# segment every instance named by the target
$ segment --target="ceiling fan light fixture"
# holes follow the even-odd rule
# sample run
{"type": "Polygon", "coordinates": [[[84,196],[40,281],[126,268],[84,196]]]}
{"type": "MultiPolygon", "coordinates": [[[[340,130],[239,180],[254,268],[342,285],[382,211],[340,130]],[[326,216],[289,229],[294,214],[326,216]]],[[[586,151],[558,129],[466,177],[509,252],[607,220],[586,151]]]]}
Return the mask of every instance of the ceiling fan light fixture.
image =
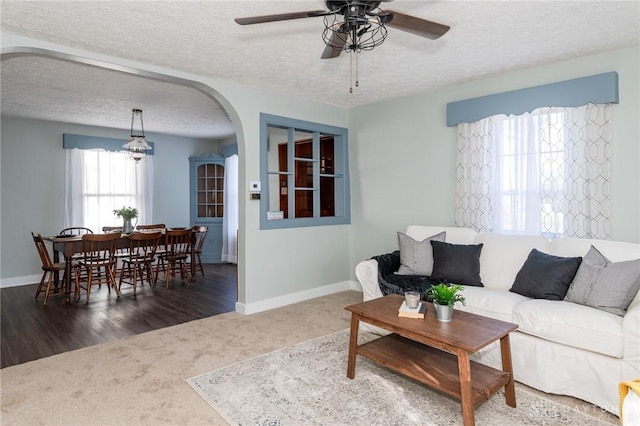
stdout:
{"type": "Polygon", "coordinates": [[[151,149],[151,146],[146,142],[143,123],[142,110],[138,109],[132,109],[130,140],[122,146],[127,149],[130,157],[137,163],[146,157],[146,151],[151,149]],[[139,121],[139,131],[135,129],[136,121],[139,121]]]}
{"type": "MultiPolygon", "coordinates": [[[[387,30],[384,25],[384,20],[387,15],[380,15],[376,14],[356,8],[356,6],[350,5],[348,10],[344,15],[344,21],[340,22],[337,18],[338,14],[328,15],[324,17],[324,29],[322,35],[323,40],[326,46],[330,47],[335,52],[345,51],[352,54],[350,57],[350,82],[349,93],[353,93],[353,53],[356,53],[355,76],[355,86],[359,87],[358,72],[358,66],[357,55],[362,51],[369,51],[383,43],[387,36],[387,30]]],[[[328,57],[336,56],[340,53],[334,54],[329,53],[328,57]]]]}
{"type": "Polygon", "coordinates": [[[373,16],[365,19],[357,17],[345,18],[345,21],[341,22],[337,20],[337,15],[329,15],[324,17],[324,23],[325,27],[322,34],[322,37],[325,44],[335,50],[349,52],[355,52],[368,51],[382,44],[385,40],[387,36],[387,30],[381,20],[378,16],[373,16]]]}

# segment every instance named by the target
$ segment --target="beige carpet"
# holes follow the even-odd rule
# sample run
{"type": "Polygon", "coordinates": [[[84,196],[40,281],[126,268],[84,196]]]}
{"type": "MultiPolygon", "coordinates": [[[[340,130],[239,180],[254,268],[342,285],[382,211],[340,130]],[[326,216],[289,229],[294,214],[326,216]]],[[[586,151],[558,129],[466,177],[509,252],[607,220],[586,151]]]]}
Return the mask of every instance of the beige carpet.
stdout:
{"type": "MultiPolygon", "coordinates": [[[[350,317],[344,306],[361,301],[361,293],[348,291],[245,317],[234,312],[163,329],[7,368],[0,370],[1,425],[63,424],[67,425],[166,424],[175,425],[227,424],[188,384],[185,379],[269,352],[347,328],[350,317]]],[[[614,416],[591,409],[605,422],[615,424],[614,416]]],[[[589,410],[589,406],[569,398],[558,398],[565,403],[578,404],[579,409],[589,410]]]]}

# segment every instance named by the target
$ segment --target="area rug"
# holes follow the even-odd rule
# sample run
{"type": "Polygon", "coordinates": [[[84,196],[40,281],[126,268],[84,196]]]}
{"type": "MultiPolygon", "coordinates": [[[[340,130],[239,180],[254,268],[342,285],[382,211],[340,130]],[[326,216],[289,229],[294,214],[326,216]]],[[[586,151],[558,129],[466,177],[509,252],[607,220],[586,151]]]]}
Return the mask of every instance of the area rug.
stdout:
{"type": "MultiPolygon", "coordinates": [[[[346,377],[349,330],[345,330],[241,362],[188,379],[189,385],[229,423],[239,425],[451,425],[462,424],[461,406],[457,401],[377,365],[362,357],[357,357],[355,378],[351,380],[346,377]]],[[[503,392],[496,394],[475,410],[476,425],[602,425],[599,420],[587,414],[536,395],[517,386],[517,409],[506,406],[503,392]]],[[[367,333],[361,333],[360,343],[378,337],[367,333]]]]}

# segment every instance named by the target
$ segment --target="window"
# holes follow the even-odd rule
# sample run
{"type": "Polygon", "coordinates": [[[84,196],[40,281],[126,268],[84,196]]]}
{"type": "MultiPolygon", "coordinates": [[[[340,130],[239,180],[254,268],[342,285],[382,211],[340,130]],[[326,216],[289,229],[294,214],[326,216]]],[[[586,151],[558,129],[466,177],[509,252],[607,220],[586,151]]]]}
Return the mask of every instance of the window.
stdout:
{"type": "Polygon", "coordinates": [[[341,224],[350,223],[350,203],[347,146],[347,129],[269,115],[261,114],[261,229],[341,224]]]}
{"type": "Polygon", "coordinates": [[[458,177],[456,223],[482,231],[517,234],[542,235],[548,238],[566,237],[605,239],[609,237],[609,193],[611,128],[610,115],[611,107],[607,104],[590,104],[574,108],[541,108],[519,116],[498,115],[470,123],[458,124],[458,177]]]}
{"type": "Polygon", "coordinates": [[[528,117],[509,117],[501,116],[495,118],[498,134],[496,147],[498,157],[497,202],[502,231],[508,233],[526,233],[527,230],[537,232],[550,238],[565,235],[563,199],[570,187],[565,185],[566,173],[565,167],[569,160],[565,155],[569,153],[565,148],[567,135],[564,129],[568,121],[567,112],[563,110],[552,110],[532,114],[528,117]]]}
{"type": "Polygon", "coordinates": [[[65,226],[84,226],[90,228],[95,232],[101,232],[103,226],[122,226],[122,219],[115,216],[112,210],[126,206],[136,207],[139,211],[138,223],[151,223],[152,187],[152,177],[153,169],[152,156],[136,164],[126,152],[112,152],[101,149],[66,149],[67,161],[65,216],[65,226]]]}

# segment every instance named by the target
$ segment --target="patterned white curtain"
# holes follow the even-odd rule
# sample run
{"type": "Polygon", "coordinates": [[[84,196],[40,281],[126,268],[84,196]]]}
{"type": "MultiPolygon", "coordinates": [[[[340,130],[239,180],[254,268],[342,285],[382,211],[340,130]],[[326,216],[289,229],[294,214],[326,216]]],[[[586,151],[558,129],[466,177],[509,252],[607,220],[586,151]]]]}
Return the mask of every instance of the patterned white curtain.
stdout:
{"type": "Polygon", "coordinates": [[[611,108],[610,104],[589,104],[574,108],[543,108],[518,116],[494,116],[472,123],[461,123],[458,127],[456,226],[470,227],[480,231],[519,234],[539,234],[551,238],[564,237],[610,239],[610,200],[611,108]]]}

